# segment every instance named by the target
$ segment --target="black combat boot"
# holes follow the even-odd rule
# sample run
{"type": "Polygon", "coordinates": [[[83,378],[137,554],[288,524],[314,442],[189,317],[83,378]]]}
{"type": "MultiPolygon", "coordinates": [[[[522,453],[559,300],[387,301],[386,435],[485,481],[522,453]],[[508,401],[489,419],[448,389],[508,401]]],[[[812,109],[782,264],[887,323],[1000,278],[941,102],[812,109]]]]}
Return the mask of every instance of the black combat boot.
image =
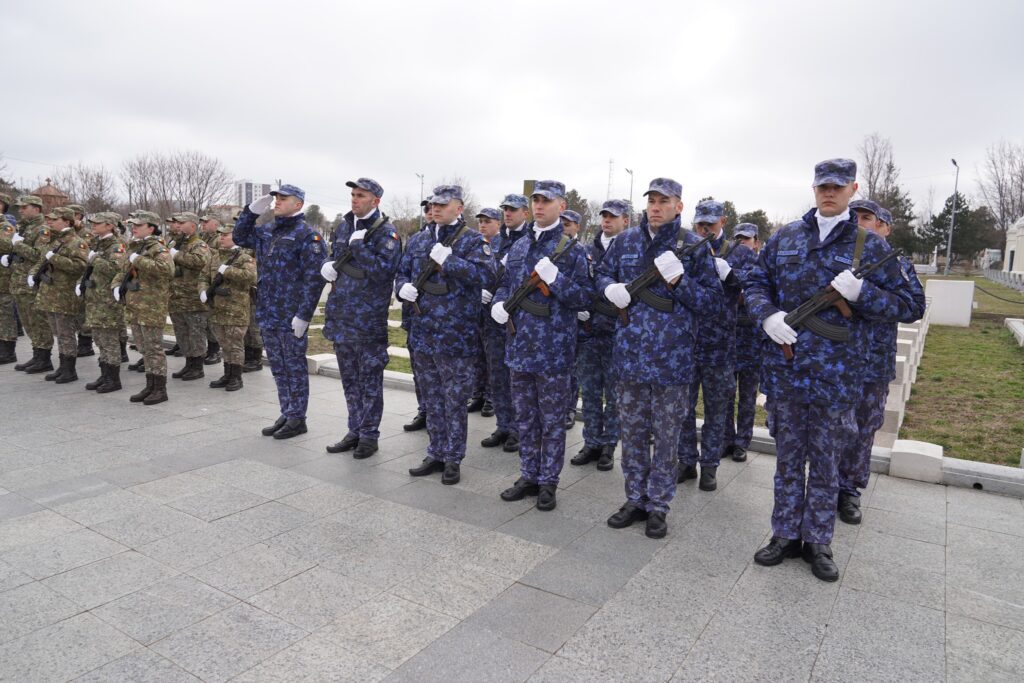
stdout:
{"type": "Polygon", "coordinates": [[[607,444],[601,447],[601,455],[596,465],[596,469],[600,471],[609,471],[613,469],[614,465],[614,458],[615,444],[607,444]]]}
{"type": "Polygon", "coordinates": [[[87,335],[80,335],[78,337],[78,344],[76,357],[86,357],[95,355],[95,352],[93,348],[92,337],[87,335]]]}
{"type": "Polygon", "coordinates": [[[220,389],[226,387],[230,379],[231,368],[229,364],[224,363],[224,374],[219,378],[210,382],[209,385],[210,388],[220,389]]]}
{"type": "Polygon", "coordinates": [[[26,371],[30,367],[31,367],[35,364],[40,360],[39,349],[32,347],[32,356],[29,360],[24,363],[20,363],[15,365],[14,369],[17,371],[26,371]]]}
{"type": "Polygon", "coordinates": [[[517,433],[511,433],[503,445],[502,450],[510,453],[519,451],[519,438],[517,433]]]}
{"type": "Polygon", "coordinates": [[[128,356],[127,349],[127,341],[120,341],[120,355],[121,353],[120,362],[122,363],[126,363],[130,360],[128,356]]]}
{"type": "Polygon", "coordinates": [[[378,450],[378,443],[376,439],[360,438],[352,456],[355,459],[359,460],[368,458],[375,454],[378,450]]]}
{"type": "Polygon", "coordinates": [[[0,342],[0,365],[8,364],[17,362],[16,351],[16,340],[14,341],[4,341],[0,342]]]}
{"type": "Polygon", "coordinates": [[[774,566],[780,564],[786,559],[790,559],[800,557],[802,549],[802,541],[799,539],[785,539],[773,536],[768,545],[762,548],[755,553],[754,558],[755,563],[764,566],[774,566]]]}
{"type": "Polygon", "coordinates": [[[95,381],[84,384],[86,390],[92,391],[97,389],[108,380],[108,364],[101,362],[99,363],[100,375],[95,381]]]}
{"type": "Polygon", "coordinates": [[[577,455],[570,460],[571,465],[576,466],[583,466],[600,458],[602,452],[600,446],[590,446],[584,445],[577,455]]]}
{"type": "Polygon", "coordinates": [[[507,431],[496,430],[488,437],[484,438],[481,442],[481,446],[488,448],[495,447],[504,444],[508,439],[510,435],[507,431]]]}
{"type": "Polygon", "coordinates": [[[186,357],[184,365],[177,372],[171,373],[171,377],[175,379],[180,379],[188,372],[192,369],[193,362],[191,357],[186,357]]]}
{"type": "Polygon", "coordinates": [[[131,396],[129,400],[132,402],[139,403],[146,399],[154,389],[154,375],[146,372],[146,385],[141,391],[131,396]]]}
{"type": "Polygon", "coordinates": [[[460,472],[460,464],[455,462],[447,462],[442,475],[442,485],[453,485],[459,483],[461,477],[460,472]]]}
{"type": "Polygon", "coordinates": [[[153,405],[167,401],[168,397],[166,390],[166,376],[162,375],[153,375],[153,389],[142,401],[144,405],[153,405]]]}
{"type": "Polygon", "coordinates": [[[539,486],[535,483],[529,482],[520,478],[509,488],[501,492],[500,496],[502,500],[509,502],[517,501],[529,496],[537,496],[539,493],[539,486]]]}
{"type": "Polygon", "coordinates": [[[61,384],[73,382],[78,380],[76,369],[77,356],[73,355],[64,357],[63,369],[60,375],[54,379],[56,384],[61,384]]]}
{"type": "Polygon", "coordinates": [[[205,365],[213,365],[222,361],[221,347],[218,342],[212,341],[208,343],[208,347],[206,355],[202,362],[205,365]]]}
{"type": "Polygon", "coordinates": [[[837,509],[839,517],[844,523],[854,525],[860,524],[862,520],[862,514],[860,508],[860,501],[859,496],[853,496],[847,493],[840,492],[838,498],[838,504],[837,509]]]}
{"type": "Polygon", "coordinates": [[[145,372],[144,359],[140,358],[136,363],[131,364],[126,368],[130,371],[139,372],[145,372]]]}
{"type": "Polygon", "coordinates": [[[262,347],[246,347],[246,360],[243,368],[243,372],[250,372],[259,371],[263,369],[262,359],[263,355],[263,351],[262,347]]]}
{"type": "Polygon", "coordinates": [[[677,484],[681,484],[687,480],[698,478],[697,469],[696,465],[687,465],[679,462],[677,477],[677,484]]]}
{"type": "Polygon", "coordinates": [[[25,368],[26,374],[36,374],[53,370],[51,349],[36,349],[37,358],[33,364],[25,368]]]}
{"type": "Polygon", "coordinates": [[[706,466],[702,464],[700,470],[699,489],[703,491],[714,491],[717,487],[717,466],[706,466]]]}
{"type": "Polygon", "coordinates": [[[179,344],[175,343],[173,347],[165,351],[165,356],[173,356],[180,355],[180,348],[179,344]]]}
{"type": "Polygon", "coordinates": [[[492,417],[496,414],[492,403],[489,399],[485,399],[483,406],[480,413],[482,417],[492,417]]]}
{"type": "Polygon", "coordinates": [[[823,581],[830,582],[834,582],[838,580],[839,576],[839,571],[833,559],[833,554],[829,544],[824,544],[804,543],[802,551],[803,559],[810,565],[814,576],[823,581]]]}
{"type": "Polygon", "coordinates": [[[63,355],[59,355],[59,363],[57,369],[45,375],[44,378],[47,381],[54,381],[64,373],[66,365],[66,357],[63,355]]]}
{"type": "Polygon", "coordinates": [[[230,392],[237,391],[243,388],[242,373],[242,366],[238,364],[230,364],[230,374],[228,382],[225,387],[225,390],[230,392]]]}
{"type": "Polygon", "coordinates": [[[410,423],[403,425],[403,431],[409,432],[421,430],[426,427],[426,414],[424,411],[420,410],[410,423]]]}
{"type": "Polygon", "coordinates": [[[481,411],[484,404],[484,399],[481,397],[473,397],[467,404],[467,413],[472,413],[481,411]]]}
{"type": "Polygon", "coordinates": [[[96,389],[96,394],[108,393],[122,389],[120,378],[120,364],[107,364],[107,380],[96,389]]]}
{"type": "Polygon", "coordinates": [[[180,375],[180,379],[184,381],[190,381],[202,378],[205,376],[204,369],[204,361],[202,356],[195,356],[187,360],[186,368],[184,373],[180,375]]]}
{"type": "Polygon", "coordinates": [[[557,504],[556,497],[557,486],[553,485],[543,485],[539,487],[538,498],[536,505],[536,509],[543,511],[550,511],[555,509],[557,504]]]}

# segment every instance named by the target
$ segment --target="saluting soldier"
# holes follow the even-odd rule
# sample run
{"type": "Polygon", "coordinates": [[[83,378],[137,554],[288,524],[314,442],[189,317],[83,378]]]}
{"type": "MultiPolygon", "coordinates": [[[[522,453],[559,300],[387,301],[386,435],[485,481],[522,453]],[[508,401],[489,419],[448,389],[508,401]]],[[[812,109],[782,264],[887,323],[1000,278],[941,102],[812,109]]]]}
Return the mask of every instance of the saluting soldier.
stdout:
{"type": "Polygon", "coordinates": [[[227,391],[236,391],[243,388],[242,367],[244,360],[244,340],[250,317],[250,288],[255,285],[257,276],[255,258],[234,244],[231,226],[219,226],[217,231],[218,239],[217,249],[211,253],[211,258],[199,282],[201,302],[209,307],[208,319],[223,353],[224,373],[220,378],[209,383],[210,388],[223,388],[227,391]]]}

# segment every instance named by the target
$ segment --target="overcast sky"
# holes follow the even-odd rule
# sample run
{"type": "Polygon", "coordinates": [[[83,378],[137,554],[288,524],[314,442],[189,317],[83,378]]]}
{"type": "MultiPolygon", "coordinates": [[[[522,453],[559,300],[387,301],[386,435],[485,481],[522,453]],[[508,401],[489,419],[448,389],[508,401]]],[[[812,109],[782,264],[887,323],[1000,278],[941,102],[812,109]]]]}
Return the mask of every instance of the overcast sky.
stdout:
{"type": "Polygon", "coordinates": [[[419,172],[425,174],[427,187],[455,174],[466,179],[481,205],[495,205],[526,178],[557,178],[592,200],[607,198],[610,158],[614,160],[611,196],[628,197],[633,168],[636,203],[652,177],[669,176],[683,182],[687,219],[699,197],[732,199],[740,212],[763,207],[771,218],[794,218],[810,205],[812,166],[823,158],[856,155],[856,145],[873,130],[891,139],[904,182],[919,206],[934,185],[937,204],[953,190],[952,156],[961,164],[961,188],[973,194],[986,147],[1002,138],[1024,143],[1024,3],[1017,0],[805,2],[621,2],[337,2],[192,2],[66,2],[7,0],[1,13],[6,84],[0,142],[10,175],[27,180],[47,176],[50,166],[84,161],[117,169],[121,161],[145,150],[198,149],[222,159],[235,177],[297,184],[330,215],[348,209],[346,180],[367,174],[385,186],[385,199],[420,196],[419,172]]]}

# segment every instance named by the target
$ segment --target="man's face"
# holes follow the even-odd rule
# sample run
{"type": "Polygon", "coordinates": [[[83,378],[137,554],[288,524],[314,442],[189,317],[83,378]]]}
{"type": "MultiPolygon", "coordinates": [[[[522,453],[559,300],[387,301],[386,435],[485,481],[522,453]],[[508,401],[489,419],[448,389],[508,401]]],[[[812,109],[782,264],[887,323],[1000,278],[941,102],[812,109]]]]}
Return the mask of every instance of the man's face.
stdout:
{"type": "Polygon", "coordinates": [[[628,220],[627,215],[616,216],[606,211],[601,213],[601,226],[602,232],[605,236],[612,237],[617,235],[625,230],[628,220]]]}
{"type": "Polygon", "coordinates": [[[869,211],[858,209],[854,209],[854,212],[858,226],[870,231],[878,233],[879,231],[880,222],[875,214],[869,211]]]}
{"type": "Polygon", "coordinates": [[[197,231],[197,227],[196,223],[189,221],[177,223],[178,228],[178,232],[183,235],[189,236],[193,235],[197,231]]]}
{"type": "Polygon", "coordinates": [[[201,227],[202,232],[209,234],[210,233],[214,233],[221,226],[218,222],[212,219],[207,220],[202,222],[201,227]]]}
{"type": "Polygon", "coordinates": [[[31,219],[41,214],[41,210],[38,206],[31,204],[27,204],[19,207],[19,216],[23,219],[31,219]]]}
{"type": "Polygon", "coordinates": [[[275,198],[273,210],[275,217],[285,217],[290,216],[298,212],[303,205],[303,201],[294,196],[278,194],[275,198]]]}
{"type": "Polygon", "coordinates": [[[107,223],[89,223],[91,233],[98,237],[102,237],[112,233],[114,228],[113,224],[107,223]]]}
{"type": "Polygon", "coordinates": [[[531,201],[534,217],[537,224],[541,227],[547,227],[554,224],[559,218],[561,213],[566,207],[566,202],[562,198],[549,199],[543,195],[536,194],[531,197],[531,201]]]}
{"type": "Polygon", "coordinates": [[[721,234],[727,218],[723,217],[714,222],[699,222],[694,224],[695,230],[696,233],[703,237],[709,236],[716,237],[721,234]]]}
{"type": "Polygon", "coordinates": [[[814,187],[815,200],[818,211],[825,217],[832,217],[843,213],[847,208],[852,197],[858,189],[858,185],[854,182],[844,186],[832,184],[825,184],[814,187]]]}
{"type": "Polygon", "coordinates": [[[233,239],[233,234],[230,232],[227,232],[218,234],[218,241],[220,249],[230,249],[235,246],[233,239]]]}
{"type": "Polygon", "coordinates": [[[353,188],[351,194],[351,208],[353,212],[357,217],[366,215],[372,212],[378,205],[380,200],[372,193],[366,190],[359,188],[353,188]]]}
{"type": "Polygon", "coordinates": [[[499,232],[500,224],[497,220],[484,216],[478,217],[479,225],[479,232],[488,239],[492,238],[499,232]]]}
{"type": "Polygon", "coordinates": [[[885,221],[877,220],[878,228],[875,232],[884,239],[887,239],[892,233],[892,229],[890,224],[883,222],[885,221]]]}
{"type": "Polygon", "coordinates": [[[455,221],[462,212],[463,204],[460,200],[452,200],[445,204],[431,204],[431,210],[434,222],[440,225],[447,225],[455,221]]]}
{"type": "Polygon", "coordinates": [[[170,220],[166,223],[168,233],[175,236],[180,234],[180,226],[181,224],[176,221],[170,220]]]}
{"type": "Polygon", "coordinates": [[[567,236],[571,238],[575,238],[578,234],[579,230],[579,223],[563,219],[563,231],[567,236]]]}
{"type": "Polygon", "coordinates": [[[502,208],[503,212],[504,224],[510,228],[516,228],[527,219],[527,208],[514,208],[506,206],[502,208]]]}
{"type": "Polygon", "coordinates": [[[659,227],[664,224],[672,222],[683,211],[683,203],[680,198],[668,196],[655,192],[648,193],[647,206],[648,223],[654,227],[659,227]]]}

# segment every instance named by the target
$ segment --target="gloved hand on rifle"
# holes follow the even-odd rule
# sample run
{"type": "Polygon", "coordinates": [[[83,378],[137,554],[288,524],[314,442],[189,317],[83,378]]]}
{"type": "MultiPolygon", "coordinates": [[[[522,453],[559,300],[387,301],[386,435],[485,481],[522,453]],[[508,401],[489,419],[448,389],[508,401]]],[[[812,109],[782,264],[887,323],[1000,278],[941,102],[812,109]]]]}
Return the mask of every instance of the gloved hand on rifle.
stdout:
{"type": "Polygon", "coordinates": [[[674,284],[684,273],[684,268],[682,263],[676,255],[670,251],[665,251],[654,259],[654,263],[663,279],[670,284],[674,284]]]}
{"type": "Polygon", "coordinates": [[[358,240],[364,240],[367,230],[365,229],[354,230],[349,239],[349,245],[358,240]]]}
{"type": "Polygon", "coordinates": [[[332,262],[328,261],[323,264],[320,271],[322,277],[329,282],[333,282],[337,280],[338,274],[332,262]]]}
{"type": "Polygon", "coordinates": [[[410,302],[415,302],[418,297],[418,291],[416,287],[410,283],[404,283],[398,293],[400,299],[410,302]]]}
{"type": "Polygon", "coordinates": [[[732,269],[726,260],[721,258],[715,257],[715,264],[720,281],[724,282],[727,278],[732,269]]]}
{"type": "Polygon", "coordinates": [[[774,342],[780,345],[793,345],[797,340],[797,332],[785,322],[786,312],[782,311],[778,311],[765,319],[762,325],[764,331],[774,342]]]}
{"type": "Polygon", "coordinates": [[[81,285],[80,283],[76,283],[75,289],[75,293],[77,297],[81,297],[82,295],[81,285]]]}
{"type": "Polygon", "coordinates": [[[55,252],[53,250],[49,250],[44,256],[44,260],[48,261],[53,257],[55,252]]]}
{"type": "Polygon", "coordinates": [[[589,321],[591,315],[589,311],[580,311],[576,314],[579,321],[585,322],[589,321]]]}
{"type": "Polygon", "coordinates": [[[486,289],[481,289],[481,300],[482,304],[487,304],[491,302],[493,298],[493,293],[486,289]]]}
{"type": "Polygon", "coordinates": [[[98,253],[90,249],[87,256],[87,260],[91,263],[98,253]]]}
{"type": "Polygon", "coordinates": [[[134,252],[136,253],[132,253],[129,257],[129,262],[133,264],[140,257],[140,253],[134,252]]]}
{"type": "Polygon", "coordinates": [[[116,286],[112,288],[112,293],[113,297],[116,301],[120,302],[120,288],[116,286]]]}
{"type": "Polygon", "coordinates": [[[830,285],[838,292],[849,302],[854,303],[859,299],[863,285],[863,280],[855,276],[851,269],[847,269],[835,277],[830,285]]]}
{"type": "Polygon", "coordinates": [[[439,267],[443,266],[444,262],[452,254],[452,248],[439,243],[435,243],[430,252],[430,258],[436,262],[439,267]]]}
{"type": "Polygon", "coordinates": [[[35,278],[31,275],[30,274],[27,278],[27,283],[29,287],[34,287],[35,285],[35,278]]]}
{"type": "Polygon", "coordinates": [[[10,255],[6,254],[0,257],[0,264],[4,267],[10,267],[10,255]]]}
{"type": "Polygon", "coordinates": [[[499,324],[503,325],[507,323],[510,316],[503,306],[504,302],[495,302],[491,308],[491,316],[493,320],[499,324]]]}
{"type": "Polygon", "coordinates": [[[24,241],[24,237],[21,235],[17,233],[15,233],[11,238],[12,245],[16,245],[21,242],[24,241]]]}
{"type": "Polygon", "coordinates": [[[550,285],[556,280],[559,273],[558,267],[546,256],[538,261],[534,269],[537,274],[546,284],[550,285]]]}
{"type": "Polygon", "coordinates": [[[200,293],[199,297],[202,303],[206,304],[208,300],[208,298],[207,294],[205,290],[201,290],[200,293]]]}
{"type": "Polygon", "coordinates": [[[292,317],[291,325],[294,336],[301,339],[308,327],[309,322],[301,319],[296,316],[292,317]]]}
{"type": "Polygon", "coordinates": [[[631,299],[630,295],[625,284],[621,283],[614,283],[605,287],[604,294],[608,301],[620,309],[624,309],[629,306],[631,299]]]}

